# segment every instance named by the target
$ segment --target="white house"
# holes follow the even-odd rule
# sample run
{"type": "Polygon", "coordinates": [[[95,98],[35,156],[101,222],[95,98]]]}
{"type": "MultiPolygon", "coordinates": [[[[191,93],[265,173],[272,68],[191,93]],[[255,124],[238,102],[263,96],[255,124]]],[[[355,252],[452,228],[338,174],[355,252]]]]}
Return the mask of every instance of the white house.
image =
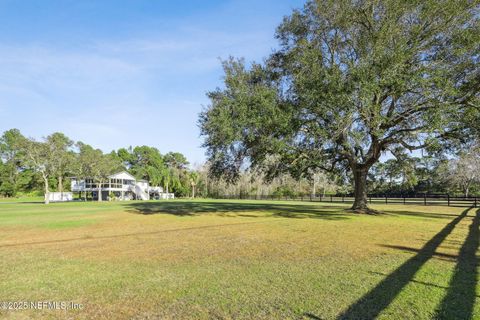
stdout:
{"type": "Polygon", "coordinates": [[[92,179],[83,179],[71,178],[71,192],[91,192],[94,199],[98,199],[99,191],[101,191],[102,200],[108,200],[112,196],[120,200],[139,200],[162,199],[170,199],[174,198],[174,193],[164,193],[162,187],[150,187],[148,181],[142,180],[136,180],[136,178],[127,172],[123,171],[109,176],[107,181],[100,186],[92,179]]]}

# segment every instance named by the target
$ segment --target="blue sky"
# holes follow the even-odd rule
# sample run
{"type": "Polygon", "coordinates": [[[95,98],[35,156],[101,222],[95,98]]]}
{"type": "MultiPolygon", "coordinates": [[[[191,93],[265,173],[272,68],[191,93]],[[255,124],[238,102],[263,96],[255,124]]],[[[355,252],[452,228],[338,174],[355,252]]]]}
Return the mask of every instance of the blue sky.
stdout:
{"type": "Polygon", "coordinates": [[[197,125],[198,114],[208,103],[205,93],[222,85],[222,73],[219,58],[224,59],[231,55],[257,61],[267,56],[277,44],[274,38],[275,28],[292,9],[301,7],[304,1],[292,0],[165,1],[161,0],[83,1],[0,0],[0,131],[18,127],[25,135],[38,139],[56,131],[63,132],[73,140],[88,143],[107,152],[117,148],[139,145],[156,146],[162,153],[177,151],[184,153],[190,161],[199,163],[205,160],[197,125]]]}

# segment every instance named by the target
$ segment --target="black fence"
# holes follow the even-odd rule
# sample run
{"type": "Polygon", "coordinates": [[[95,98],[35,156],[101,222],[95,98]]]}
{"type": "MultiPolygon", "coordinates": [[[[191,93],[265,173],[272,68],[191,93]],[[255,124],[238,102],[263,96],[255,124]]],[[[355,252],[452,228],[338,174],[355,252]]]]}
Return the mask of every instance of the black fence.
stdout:
{"type": "MultiPolygon", "coordinates": [[[[378,194],[368,195],[368,202],[371,204],[390,204],[419,205],[469,207],[478,207],[480,204],[480,197],[472,196],[468,197],[452,196],[448,194],[407,194],[403,195],[389,194],[382,195],[378,194]]],[[[340,195],[298,195],[294,196],[276,195],[219,195],[214,198],[221,199],[233,199],[256,200],[299,201],[320,202],[343,203],[353,203],[354,199],[353,195],[340,195]]]]}

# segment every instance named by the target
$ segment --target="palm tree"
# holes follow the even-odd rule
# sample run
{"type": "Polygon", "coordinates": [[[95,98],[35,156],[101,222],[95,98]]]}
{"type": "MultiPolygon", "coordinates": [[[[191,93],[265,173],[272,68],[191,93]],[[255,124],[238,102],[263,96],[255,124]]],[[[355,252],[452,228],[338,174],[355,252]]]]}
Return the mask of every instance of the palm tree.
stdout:
{"type": "Polygon", "coordinates": [[[195,198],[195,188],[198,182],[199,178],[199,176],[197,172],[195,171],[193,171],[189,173],[189,176],[190,182],[192,189],[192,198],[195,198]]]}

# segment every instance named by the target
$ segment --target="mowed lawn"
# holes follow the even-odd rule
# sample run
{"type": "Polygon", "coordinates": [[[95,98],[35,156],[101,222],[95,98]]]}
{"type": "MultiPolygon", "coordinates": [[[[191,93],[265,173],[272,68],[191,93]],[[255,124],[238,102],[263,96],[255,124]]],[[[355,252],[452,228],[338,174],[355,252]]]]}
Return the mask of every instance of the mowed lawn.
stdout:
{"type": "Polygon", "coordinates": [[[480,319],[480,297],[477,283],[480,213],[473,209],[447,207],[399,205],[373,206],[386,214],[375,216],[356,215],[345,211],[346,205],[324,203],[265,201],[176,200],[160,202],[71,203],[43,205],[38,203],[0,203],[0,301],[69,301],[82,304],[82,310],[0,310],[0,317],[8,319],[36,318],[115,319],[368,319],[480,319]]]}

